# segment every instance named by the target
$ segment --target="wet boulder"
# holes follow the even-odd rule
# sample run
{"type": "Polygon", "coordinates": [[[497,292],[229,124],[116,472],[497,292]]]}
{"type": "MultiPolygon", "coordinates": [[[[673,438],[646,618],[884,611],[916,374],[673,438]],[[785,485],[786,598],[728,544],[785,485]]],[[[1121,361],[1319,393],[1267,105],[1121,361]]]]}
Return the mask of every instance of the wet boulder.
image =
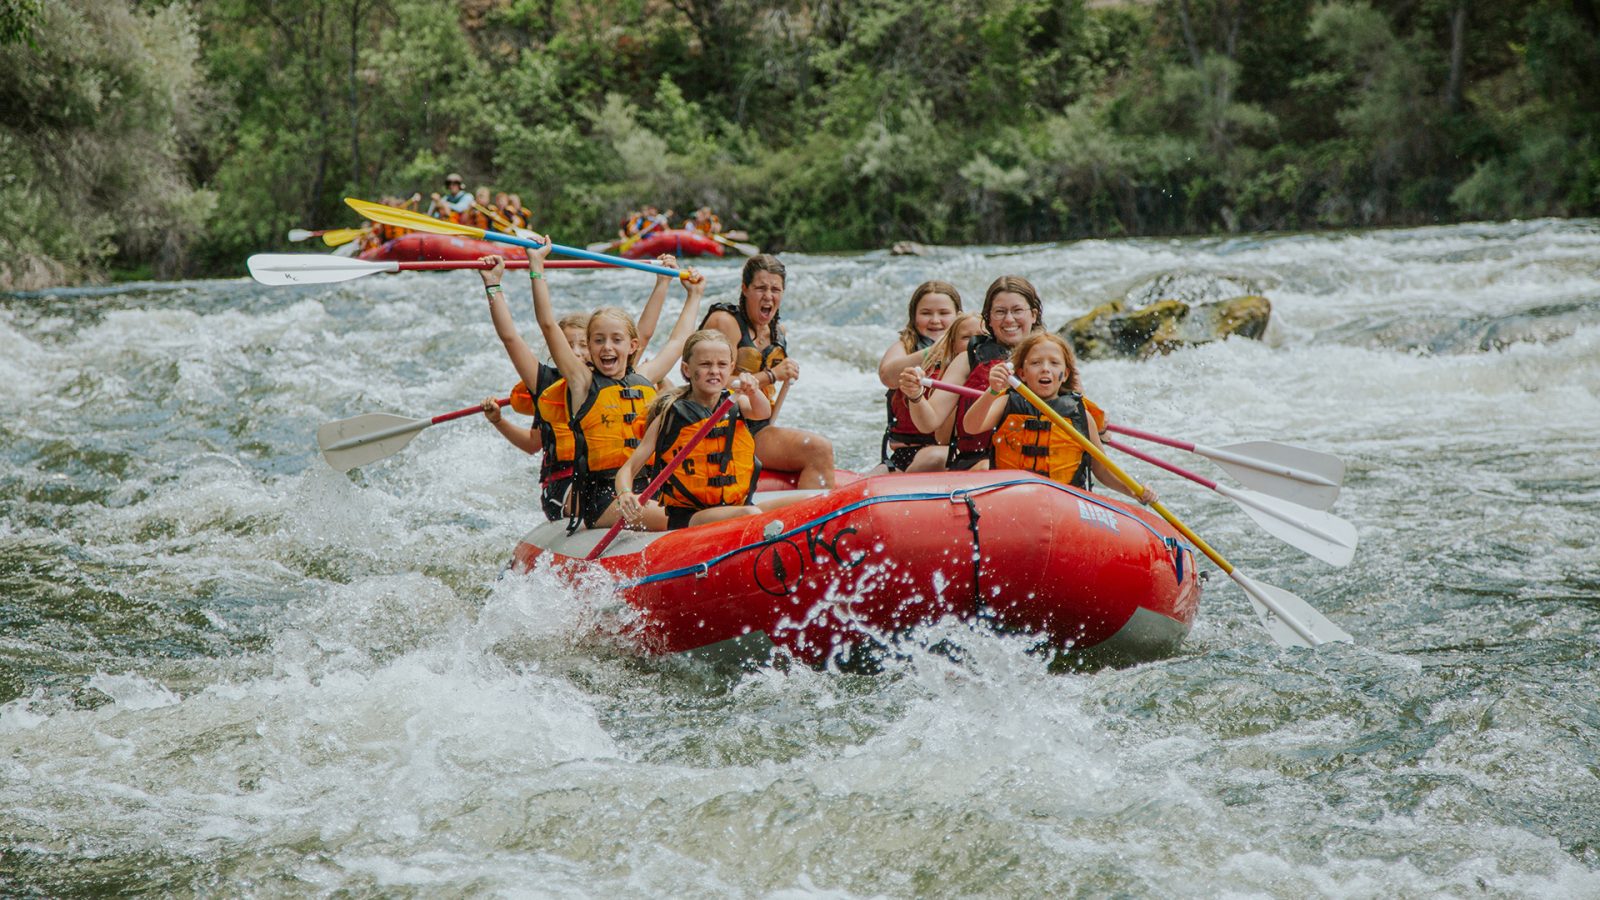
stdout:
{"type": "Polygon", "coordinates": [[[1059,333],[1071,342],[1082,359],[1144,358],[1231,337],[1260,339],[1267,327],[1272,304],[1249,279],[1189,273],[1168,273],[1131,288],[1123,298],[1105,302],[1062,327],[1059,333]]]}

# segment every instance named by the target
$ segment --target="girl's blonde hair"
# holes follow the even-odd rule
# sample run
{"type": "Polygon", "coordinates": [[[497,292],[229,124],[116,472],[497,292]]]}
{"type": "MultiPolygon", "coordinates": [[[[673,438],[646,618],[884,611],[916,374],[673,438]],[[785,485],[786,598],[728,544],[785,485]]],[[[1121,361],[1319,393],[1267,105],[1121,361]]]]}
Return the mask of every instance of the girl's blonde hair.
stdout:
{"type": "Polygon", "coordinates": [[[923,368],[929,371],[946,369],[954,354],[954,348],[962,327],[966,322],[978,322],[978,334],[983,332],[982,320],[978,314],[970,312],[959,312],[942,336],[929,348],[923,368]]]}
{"type": "Polygon", "coordinates": [[[916,316],[919,303],[925,297],[931,294],[944,294],[952,299],[957,314],[963,310],[962,301],[958,290],[953,284],[939,280],[930,280],[923,283],[916,288],[910,298],[907,323],[900,333],[900,339],[907,353],[915,352],[920,335],[916,328],[916,316]]]}
{"type": "Polygon", "coordinates": [[[1010,362],[1013,372],[1020,372],[1030,352],[1039,345],[1047,343],[1053,344],[1061,349],[1066,365],[1066,389],[1082,395],[1083,391],[1076,356],[1070,344],[1058,335],[1050,332],[1037,332],[1031,334],[1018,344],[1012,354],[1010,362]]]}
{"type": "MultiPolygon", "coordinates": [[[[733,348],[724,334],[716,329],[703,329],[692,334],[685,342],[681,361],[686,364],[690,361],[695,349],[704,343],[718,343],[729,349],[730,363],[733,357],[733,348]]],[[[647,424],[671,407],[675,403],[692,392],[692,384],[686,384],[669,390],[659,392],[653,400],[647,411],[647,424]]]]}
{"type": "Polygon", "coordinates": [[[558,320],[558,327],[564,332],[567,330],[575,328],[584,331],[587,336],[587,328],[591,315],[584,313],[573,313],[565,316],[558,320]]]}
{"type": "MultiPolygon", "coordinates": [[[[595,322],[603,318],[611,318],[623,323],[630,338],[637,342],[639,338],[636,323],[628,312],[620,308],[612,306],[597,308],[584,322],[586,340],[593,346],[592,328],[595,322]]],[[[643,353],[644,348],[642,345],[628,358],[626,366],[630,371],[643,353]]]]}

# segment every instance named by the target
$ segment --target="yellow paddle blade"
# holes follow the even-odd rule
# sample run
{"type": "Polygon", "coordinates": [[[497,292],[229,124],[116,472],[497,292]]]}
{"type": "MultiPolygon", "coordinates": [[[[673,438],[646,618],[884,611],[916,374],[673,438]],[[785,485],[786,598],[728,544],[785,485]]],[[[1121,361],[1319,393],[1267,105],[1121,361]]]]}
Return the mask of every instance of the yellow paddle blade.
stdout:
{"type": "Polygon", "coordinates": [[[364,229],[360,228],[333,229],[323,233],[322,238],[326,245],[330,247],[337,247],[358,239],[362,236],[364,229]]]}
{"type": "Polygon", "coordinates": [[[379,223],[431,233],[459,235],[482,239],[485,233],[484,229],[432,217],[427,214],[347,197],[345,203],[365,218],[379,223]]]}

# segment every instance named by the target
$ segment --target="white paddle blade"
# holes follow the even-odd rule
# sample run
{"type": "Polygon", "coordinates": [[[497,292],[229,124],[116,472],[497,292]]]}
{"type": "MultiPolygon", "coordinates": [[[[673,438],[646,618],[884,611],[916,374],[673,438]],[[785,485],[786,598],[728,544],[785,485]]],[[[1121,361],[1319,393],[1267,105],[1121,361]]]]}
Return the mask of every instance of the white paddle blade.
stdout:
{"type": "Polygon", "coordinates": [[[1347,521],[1330,513],[1313,509],[1253,491],[1239,490],[1217,485],[1217,492],[1233,500],[1264,530],[1278,539],[1336,567],[1347,566],[1353,557],[1359,539],[1355,527],[1347,521]]]}
{"type": "Polygon", "coordinates": [[[315,236],[314,232],[304,229],[296,228],[290,230],[287,236],[289,241],[294,242],[298,242],[303,241],[315,236]]]}
{"type": "Polygon", "coordinates": [[[585,249],[591,252],[605,252],[611,249],[617,243],[614,241],[603,241],[586,244],[585,249]]]}
{"type": "Polygon", "coordinates": [[[422,430],[430,426],[432,421],[381,413],[372,413],[328,423],[318,428],[317,439],[324,458],[330,466],[341,472],[383,459],[401,450],[422,430]]]}
{"type": "Polygon", "coordinates": [[[1343,483],[1345,466],[1340,458],[1333,455],[1270,441],[1251,441],[1218,448],[1196,446],[1194,452],[1209,458],[1242,485],[1313,509],[1326,510],[1336,501],[1343,483]]]}
{"type": "Polygon", "coordinates": [[[323,254],[255,254],[248,259],[247,264],[252,277],[260,283],[268,285],[303,285],[342,282],[378,272],[394,272],[399,270],[397,262],[376,262],[323,254]]]}
{"type": "Polygon", "coordinates": [[[1355,642],[1350,635],[1294,594],[1272,585],[1256,581],[1235,570],[1229,576],[1247,593],[1262,624],[1276,643],[1283,647],[1310,648],[1331,642],[1355,642]]]}

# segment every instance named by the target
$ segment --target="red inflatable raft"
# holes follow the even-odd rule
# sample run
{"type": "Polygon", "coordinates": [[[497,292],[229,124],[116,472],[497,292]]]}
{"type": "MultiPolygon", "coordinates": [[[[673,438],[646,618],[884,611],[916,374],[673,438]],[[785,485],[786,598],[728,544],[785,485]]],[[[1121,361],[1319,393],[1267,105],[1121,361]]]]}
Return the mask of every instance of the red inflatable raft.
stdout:
{"type": "Polygon", "coordinates": [[[619,252],[622,256],[632,259],[650,259],[667,252],[680,257],[705,256],[724,256],[724,246],[701,232],[688,229],[668,229],[653,231],[633,243],[624,250],[617,250],[621,242],[614,242],[605,252],[619,252]]]}
{"type": "Polygon", "coordinates": [[[883,475],[856,480],[827,492],[794,492],[798,502],[757,515],[666,533],[624,532],[596,563],[582,560],[604,532],[590,529],[568,536],[564,522],[542,525],[518,544],[511,565],[519,573],[547,563],[563,576],[589,583],[597,569],[609,573],[629,608],[621,631],[641,652],[657,654],[703,651],[749,656],[775,645],[811,665],[849,656],[853,647],[872,645],[904,629],[951,615],[1006,630],[1040,635],[1077,658],[1117,662],[1148,660],[1172,653],[1191,628],[1200,596],[1193,548],[1162,520],[1133,506],[1014,470],[883,475]]]}
{"type": "Polygon", "coordinates": [[[526,253],[521,247],[458,236],[411,232],[359,254],[358,259],[373,261],[417,262],[442,260],[457,261],[472,261],[493,253],[508,259],[526,259],[526,253]]]}

